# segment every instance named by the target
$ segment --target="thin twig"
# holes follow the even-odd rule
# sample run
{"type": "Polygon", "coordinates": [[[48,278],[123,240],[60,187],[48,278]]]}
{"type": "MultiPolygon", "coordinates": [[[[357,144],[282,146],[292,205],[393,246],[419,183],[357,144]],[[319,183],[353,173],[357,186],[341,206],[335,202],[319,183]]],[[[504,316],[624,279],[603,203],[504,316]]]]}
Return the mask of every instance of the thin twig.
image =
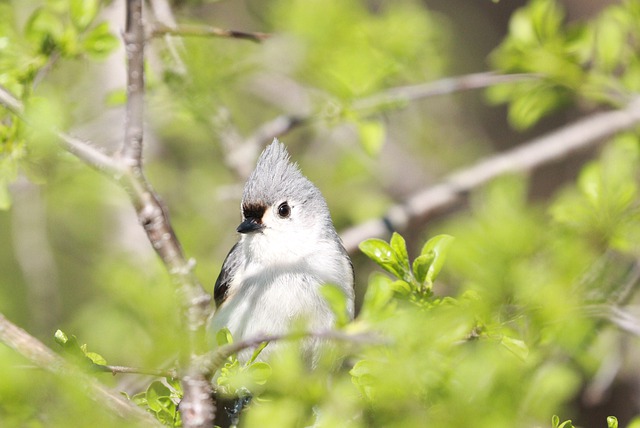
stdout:
{"type": "Polygon", "coordinates": [[[165,370],[123,366],[113,365],[99,365],[97,364],[93,366],[98,371],[110,373],[114,375],[119,374],[134,374],[168,378],[178,378],[178,374],[177,370],[173,369],[165,370]]]}
{"type": "Polygon", "coordinates": [[[531,74],[498,74],[494,72],[479,72],[460,76],[445,78],[430,82],[392,88],[371,96],[357,100],[352,104],[352,108],[357,111],[376,110],[388,105],[395,106],[399,103],[405,103],[431,97],[445,95],[475,89],[485,88],[506,83],[514,83],[528,80],[539,79],[539,75],[531,74]]]}
{"type": "Polygon", "coordinates": [[[111,391],[90,376],[80,371],[74,366],[55,353],[41,342],[11,322],[0,313],[0,341],[13,349],[32,363],[60,377],[78,379],[73,383],[86,391],[91,398],[99,404],[106,406],[119,417],[126,420],[134,420],[144,423],[149,426],[163,426],[149,414],[120,395],[111,391]]]}
{"type": "MultiPolygon", "coordinates": [[[[40,130],[48,133],[53,137],[61,142],[63,148],[70,152],[90,166],[104,173],[113,177],[120,176],[124,171],[121,164],[111,157],[89,143],[62,132],[50,130],[40,130]]],[[[0,104],[2,105],[19,118],[28,123],[25,113],[24,104],[5,88],[0,85],[0,104]]]]}
{"type": "Polygon", "coordinates": [[[159,37],[167,35],[186,37],[219,37],[246,40],[258,43],[262,42],[272,36],[270,34],[259,32],[252,32],[224,29],[212,26],[180,24],[172,27],[160,23],[156,23],[151,30],[151,37],[159,37]]]}
{"type": "MultiPolygon", "coordinates": [[[[392,88],[371,96],[355,100],[351,105],[351,109],[365,115],[379,114],[384,110],[400,108],[410,102],[426,98],[493,86],[499,84],[520,82],[540,78],[533,74],[498,74],[494,72],[480,72],[412,85],[392,88]]],[[[246,179],[250,173],[261,148],[271,141],[275,137],[279,137],[296,128],[321,119],[310,115],[281,115],[263,124],[250,136],[243,139],[234,127],[226,111],[224,115],[219,115],[218,122],[219,133],[225,150],[225,164],[241,179],[246,179]]]]}
{"type": "Polygon", "coordinates": [[[593,114],[513,149],[481,161],[474,165],[449,175],[440,183],[408,198],[404,203],[392,206],[384,218],[371,220],[343,231],[341,235],[346,249],[351,253],[356,251],[360,242],[366,239],[374,237],[382,238],[388,236],[392,230],[402,231],[406,229],[411,221],[424,220],[461,205],[471,191],[504,174],[529,172],[539,167],[565,158],[574,153],[596,145],[615,134],[632,128],[640,124],[640,100],[636,99],[623,109],[593,114]]]}
{"type": "Polygon", "coordinates": [[[372,344],[379,345],[388,344],[387,340],[370,332],[360,333],[350,333],[334,330],[328,330],[316,332],[293,332],[289,333],[259,336],[228,344],[220,347],[198,358],[195,366],[199,366],[204,374],[209,375],[221,368],[227,358],[246,349],[254,348],[266,342],[274,342],[295,340],[299,340],[309,338],[353,343],[356,344],[372,344]]]}
{"type": "Polygon", "coordinates": [[[242,140],[236,131],[232,126],[228,117],[223,125],[227,129],[221,132],[221,137],[225,150],[225,163],[236,175],[241,180],[246,180],[249,176],[254,167],[255,161],[259,154],[261,149],[275,138],[279,137],[304,124],[309,120],[308,118],[290,115],[281,115],[263,124],[250,136],[242,140]]]}

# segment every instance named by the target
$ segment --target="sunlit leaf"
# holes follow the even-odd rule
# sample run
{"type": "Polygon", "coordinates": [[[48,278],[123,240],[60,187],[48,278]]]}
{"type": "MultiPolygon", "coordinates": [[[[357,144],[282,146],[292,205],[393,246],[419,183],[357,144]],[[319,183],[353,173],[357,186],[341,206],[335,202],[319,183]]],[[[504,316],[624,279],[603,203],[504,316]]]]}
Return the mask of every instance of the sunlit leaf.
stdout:
{"type": "Polygon", "coordinates": [[[448,235],[439,235],[430,239],[424,246],[421,252],[421,256],[431,256],[432,254],[433,259],[426,273],[426,280],[433,282],[440,272],[446,260],[447,254],[455,238],[448,235]]]}
{"type": "Polygon", "coordinates": [[[362,242],[359,246],[360,250],[385,270],[399,278],[404,279],[404,272],[403,267],[398,260],[394,251],[390,244],[380,239],[374,238],[362,242]]]}
{"type": "Polygon", "coordinates": [[[109,55],[120,43],[119,39],[112,34],[107,22],[103,22],[94,28],[85,38],[83,42],[83,47],[87,54],[96,59],[101,59],[109,55]]]}
{"type": "Polygon", "coordinates": [[[249,366],[247,370],[249,375],[251,378],[253,383],[257,385],[261,385],[265,384],[271,375],[272,371],[270,365],[264,362],[255,362],[249,366]]]}
{"type": "Polygon", "coordinates": [[[356,123],[361,143],[367,153],[372,156],[378,155],[383,145],[385,138],[385,127],[381,121],[371,120],[361,120],[356,123]]]}
{"type": "Polygon", "coordinates": [[[347,308],[347,299],[345,293],[338,287],[332,284],[328,284],[323,286],[320,290],[323,296],[328,303],[336,318],[336,327],[344,327],[350,320],[347,308]]]}
{"type": "Polygon", "coordinates": [[[97,14],[99,7],[99,0],[70,0],[70,14],[73,24],[80,30],[84,30],[93,21],[97,14]]]}

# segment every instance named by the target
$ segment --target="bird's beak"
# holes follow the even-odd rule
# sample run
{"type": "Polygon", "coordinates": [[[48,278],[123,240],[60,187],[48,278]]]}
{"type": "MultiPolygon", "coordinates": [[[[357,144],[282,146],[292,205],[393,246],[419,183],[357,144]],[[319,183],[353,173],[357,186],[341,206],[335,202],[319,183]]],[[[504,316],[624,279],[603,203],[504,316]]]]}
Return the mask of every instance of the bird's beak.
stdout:
{"type": "Polygon", "coordinates": [[[246,218],[238,227],[236,231],[243,234],[256,232],[262,230],[264,227],[264,225],[260,223],[255,219],[251,218],[246,218]]]}

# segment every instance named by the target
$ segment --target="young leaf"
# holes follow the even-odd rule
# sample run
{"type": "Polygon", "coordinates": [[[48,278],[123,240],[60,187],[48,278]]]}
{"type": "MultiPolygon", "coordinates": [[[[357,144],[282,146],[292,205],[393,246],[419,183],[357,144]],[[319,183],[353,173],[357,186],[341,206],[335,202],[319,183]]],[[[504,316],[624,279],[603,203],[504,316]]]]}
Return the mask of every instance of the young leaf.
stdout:
{"type": "Polygon", "coordinates": [[[269,343],[270,342],[262,342],[254,351],[251,357],[248,361],[247,364],[249,365],[255,362],[259,355],[266,347],[269,343]]]}
{"type": "Polygon", "coordinates": [[[445,262],[447,253],[455,238],[449,235],[439,235],[430,239],[424,246],[421,252],[421,255],[426,255],[433,254],[433,260],[427,271],[426,278],[427,281],[434,282],[445,262]]]}
{"type": "Polygon", "coordinates": [[[409,262],[409,256],[407,251],[406,242],[404,238],[398,233],[394,232],[392,235],[390,242],[391,248],[393,249],[395,258],[399,265],[402,267],[405,278],[403,279],[408,279],[407,276],[410,271],[409,262]]]}
{"type": "Polygon", "coordinates": [[[87,28],[95,18],[97,14],[99,6],[99,0],[71,0],[70,5],[70,15],[72,23],[80,30],[83,30],[87,28]]]}
{"type": "Polygon", "coordinates": [[[67,342],[69,340],[68,337],[62,330],[58,329],[54,334],[54,340],[60,345],[64,346],[67,342]]]}
{"type": "Polygon", "coordinates": [[[85,354],[87,358],[89,358],[94,364],[103,366],[107,364],[107,362],[105,358],[101,355],[97,353],[93,352],[86,352],[85,354]]]}
{"type": "Polygon", "coordinates": [[[335,285],[328,284],[321,287],[320,291],[332,310],[336,317],[336,327],[342,327],[349,323],[349,317],[347,307],[347,300],[345,294],[335,285]]]}
{"type": "Polygon", "coordinates": [[[119,41],[110,31],[108,23],[104,22],[94,28],[86,37],[83,42],[83,47],[87,54],[96,59],[101,59],[105,57],[115,49],[118,45],[119,41]]]}
{"type": "Polygon", "coordinates": [[[168,387],[159,381],[155,381],[147,388],[146,395],[146,399],[148,407],[155,412],[159,412],[164,410],[167,405],[167,400],[170,399],[171,393],[168,387]]]}
{"type": "Polygon", "coordinates": [[[380,266],[387,271],[400,279],[404,279],[404,274],[402,266],[399,263],[391,246],[386,242],[380,239],[373,238],[362,242],[359,246],[360,250],[380,266]]]}
{"type": "Polygon", "coordinates": [[[257,362],[248,366],[247,372],[250,376],[253,383],[257,385],[261,385],[265,384],[268,379],[271,375],[272,371],[270,365],[264,362],[257,362]]]}
{"type": "Polygon", "coordinates": [[[398,280],[391,283],[391,289],[395,292],[402,296],[407,296],[411,294],[412,290],[411,285],[407,282],[403,280],[398,280]]]}
{"type": "Polygon", "coordinates": [[[609,416],[608,418],[607,416],[607,424],[608,428],[618,428],[618,422],[617,418],[613,416],[609,416]]]}
{"type": "Polygon", "coordinates": [[[515,339],[507,336],[503,336],[500,343],[507,349],[520,359],[524,361],[527,357],[529,353],[529,349],[525,342],[521,340],[515,339]]]}
{"type": "Polygon", "coordinates": [[[361,143],[367,153],[371,156],[377,155],[381,149],[385,139],[385,129],[383,123],[377,120],[362,120],[357,122],[357,127],[361,143]]]}
{"type": "Polygon", "coordinates": [[[428,254],[423,254],[419,256],[414,260],[413,265],[413,273],[418,283],[423,284],[425,281],[430,268],[436,255],[432,252],[428,254]]]}
{"type": "Polygon", "coordinates": [[[394,283],[386,276],[379,273],[373,275],[369,282],[364,298],[360,313],[359,318],[378,322],[392,314],[394,309],[393,300],[393,296],[394,290],[392,284],[394,283]]]}
{"type": "Polygon", "coordinates": [[[221,328],[216,334],[216,342],[218,346],[222,346],[233,343],[233,339],[231,334],[229,330],[226,328],[221,328]]]}

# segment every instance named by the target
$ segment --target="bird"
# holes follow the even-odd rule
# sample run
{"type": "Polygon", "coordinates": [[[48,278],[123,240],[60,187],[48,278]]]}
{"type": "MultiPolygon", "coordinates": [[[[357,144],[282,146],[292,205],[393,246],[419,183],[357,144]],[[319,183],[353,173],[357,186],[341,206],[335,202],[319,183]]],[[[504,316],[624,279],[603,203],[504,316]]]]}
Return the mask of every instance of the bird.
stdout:
{"type": "MultiPolygon", "coordinates": [[[[214,299],[216,307],[209,326],[214,333],[224,328],[228,329],[235,342],[288,333],[295,324],[303,322],[309,332],[320,332],[329,330],[335,325],[336,317],[320,290],[326,283],[335,286],[344,293],[348,318],[354,319],[354,273],[351,261],[333,224],[327,204],[321,192],[300,170],[297,164],[293,163],[284,144],[275,138],[262,152],[244,187],[241,202],[242,221],[237,228],[239,238],[226,257],[214,287],[214,299]]],[[[310,338],[300,342],[302,354],[312,367],[316,364],[322,340],[310,338]]],[[[278,348],[278,344],[269,344],[259,355],[259,360],[269,360],[278,348]]],[[[252,349],[247,349],[237,354],[240,361],[246,361],[252,354],[252,349]]]]}

